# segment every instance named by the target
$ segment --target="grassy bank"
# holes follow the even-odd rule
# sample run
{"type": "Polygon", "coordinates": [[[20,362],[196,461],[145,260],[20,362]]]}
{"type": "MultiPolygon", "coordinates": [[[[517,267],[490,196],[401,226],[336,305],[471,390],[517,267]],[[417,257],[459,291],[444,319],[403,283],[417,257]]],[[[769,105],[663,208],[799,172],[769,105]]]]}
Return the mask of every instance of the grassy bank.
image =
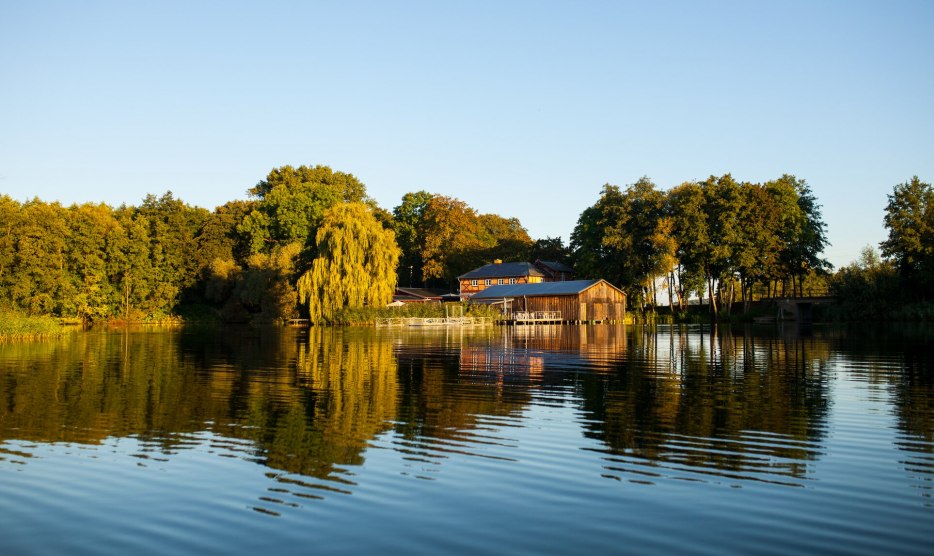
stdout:
{"type": "Polygon", "coordinates": [[[12,312],[0,312],[0,341],[17,341],[39,339],[60,336],[67,332],[58,319],[46,316],[36,317],[31,317],[12,312]]]}

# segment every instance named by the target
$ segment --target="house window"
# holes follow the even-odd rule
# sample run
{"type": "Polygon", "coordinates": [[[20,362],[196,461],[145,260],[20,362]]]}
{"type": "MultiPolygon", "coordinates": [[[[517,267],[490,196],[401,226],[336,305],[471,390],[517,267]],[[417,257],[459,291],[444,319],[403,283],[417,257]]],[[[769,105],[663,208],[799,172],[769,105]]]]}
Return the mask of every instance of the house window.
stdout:
{"type": "Polygon", "coordinates": [[[478,285],[478,280],[475,279],[470,281],[470,285],[475,287],[476,286],[478,285]]]}
{"type": "Polygon", "coordinates": [[[516,278],[509,278],[508,284],[516,284],[516,278]]]}
{"type": "Polygon", "coordinates": [[[499,285],[505,284],[505,280],[501,278],[497,280],[499,285]]]}
{"type": "Polygon", "coordinates": [[[485,279],[484,282],[485,286],[489,286],[492,284],[492,280],[490,279],[485,279]]]}

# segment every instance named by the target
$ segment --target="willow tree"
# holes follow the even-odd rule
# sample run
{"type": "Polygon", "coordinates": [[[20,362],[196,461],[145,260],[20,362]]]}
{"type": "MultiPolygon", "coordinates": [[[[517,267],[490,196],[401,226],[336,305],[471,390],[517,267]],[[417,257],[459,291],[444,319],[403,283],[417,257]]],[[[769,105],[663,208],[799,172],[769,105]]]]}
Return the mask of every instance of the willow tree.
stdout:
{"type": "Polygon", "coordinates": [[[396,268],[400,255],[393,231],[384,228],[373,215],[369,207],[361,203],[341,203],[327,210],[315,237],[318,255],[314,260],[311,268],[298,279],[297,286],[300,302],[308,304],[310,320],[316,323],[331,321],[341,309],[366,306],[380,306],[390,303],[397,281],[396,268]]]}

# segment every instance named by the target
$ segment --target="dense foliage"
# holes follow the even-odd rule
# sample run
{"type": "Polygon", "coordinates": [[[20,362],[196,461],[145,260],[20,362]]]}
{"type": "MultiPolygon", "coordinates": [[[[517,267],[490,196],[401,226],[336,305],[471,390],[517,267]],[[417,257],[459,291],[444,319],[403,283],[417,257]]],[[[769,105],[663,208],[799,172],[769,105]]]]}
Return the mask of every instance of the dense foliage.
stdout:
{"type": "Polygon", "coordinates": [[[865,247],[859,260],[837,271],[831,282],[832,292],[841,300],[834,314],[842,319],[934,320],[934,187],[915,176],[910,181],[896,185],[889,197],[883,220],[889,236],[881,243],[882,257],[870,246],[865,247]]]}
{"type": "Polygon", "coordinates": [[[516,218],[506,218],[493,214],[481,214],[459,199],[420,191],[406,194],[393,212],[395,227],[402,251],[402,263],[399,268],[399,283],[403,285],[432,285],[455,288],[458,276],[495,259],[510,260],[528,260],[534,244],[527,231],[516,218]]]}
{"type": "Polygon", "coordinates": [[[23,203],[0,195],[0,308],[24,315],[50,315],[84,320],[163,321],[181,314],[232,322],[267,321],[310,316],[317,321],[332,321],[339,312],[362,306],[382,306],[390,301],[396,284],[454,287],[456,276],[495,258],[517,260],[535,252],[554,254],[564,248],[559,237],[534,243],[517,219],[478,213],[461,200],[424,192],[408,193],[392,214],[378,207],[357,177],[323,166],[277,167],[247,192],[250,199],[229,202],[211,211],[186,204],[168,192],[160,197],[148,195],[139,206],[111,207],[102,203],[64,206],[35,199],[23,203]]]}
{"type": "MultiPolygon", "coordinates": [[[[647,177],[624,188],[606,184],[596,202],[582,212],[567,246],[560,237],[533,240],[517,218],[480,213],[460,199],[423,191],[406,193],[391,213],[377,206],[357,177],[324,166],[277,167],[248,191],[248,199],[231,201],[211,211],[188,205],[169,193],[147,196],[139,206],[75,205],[68,207],[35,199],[23,203],[0,195],[0,308],[28,315],[75,317],[84,320],[163,320],[182,313],[239,322],[309,317],[316,321],[336,321],[363,306],[378,307],[390,300],[395,285],[457,289],[457,276],[496,259],[511,261],[551,260],[574,265],[580,278],[604,278],[628,291],[631,307],[653,306],[661,287],[681,308],[692,295],[706,298],[716,313],[721,305],[776,294],[800,293],[831,267],[820,255],[828,243],[819,205],[805,181],[787,175],[765,183],[738,182],[729,174],[660,191],[647,177]]],[[[887,207],[886,223],[891,235],[882,246],[886,266],[915,292],[934,292],[934,259],[931,186],[916,179],[896,187],[887,207]]],[[[852,286],[856,267],[840,270],[833,284],[840,291],[852,286]]]]}
{"type": "Polygon", "coordinates": [[[670,297],[680,305],[692,294],[708,298],[713,313],[718,311],[717,298],[732,304],[738,288],[740,298],[748,302],[756,285],[765,287],[767,292],[790,286],[792,293],[801,292],[806,275],[827,272],[831,265],[819,256],[827,244],[826,233],[819,206],[806,183],[788,175],[763,184],[739,183],[728,174],[698,182],[684,183],[667,192],[659,191],[647,177],[622,190],[616,185],[605,185],[597,202],[583,212],[571,237],[578,272],[585,277],[604,277],[626,290],[633,306],[654,302],[659,284],[667,285],[670,297]]]}

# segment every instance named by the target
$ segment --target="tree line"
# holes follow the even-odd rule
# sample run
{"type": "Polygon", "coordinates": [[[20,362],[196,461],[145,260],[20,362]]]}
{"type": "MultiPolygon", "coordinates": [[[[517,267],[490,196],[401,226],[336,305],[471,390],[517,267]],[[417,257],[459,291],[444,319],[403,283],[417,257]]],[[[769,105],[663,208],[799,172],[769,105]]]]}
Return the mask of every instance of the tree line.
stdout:
{"type": "Polygon", "coordinates": [[[934,187],[915,176],[909,181],[895,185],[887,200],[883,222],[889,236],[880,243],[881,252],[871,245],[864,247],[858,260],[842,268],[831,279],[831,289],[840,299],[838,310],[840,318],[852,320],[865,319],[934,320],[934,187]]]}
{"type": "MultiPolygon", "coordinates": [[[[652,310],[661,288],[681,311],[692,297],[705,298],[714,313],[757,297],[800,294],[815,276],[828,276],[831,266],[821,255],[828,242],[820,206],[806,181],[788,175],[763,183],[738,182],[729,174],[683,183],[665,192],[645,177],[626,187],[605,184],[596,202],[582,212],[566,246],[561,237],[533,239],[518,219],[479,212],[458,198],[422,191],[406,193],[391,211],[380,208],[357,177],[325,166],[282,166],[247,191],[248,199],[230,201],[212,211],[188,205],[169,193],[146,196],[139,206],[92,204],[63,205],[34,199],[22,203],[0,194],[0,308],[32,315],[76,317],[85,320],[158,320],[173,317],[216,317],[233,322],[309,317],[316,322],[333,322],[344,308],[388,304],[397,285],[457,290],[457,276],[494,260],[554,260],[574,266],[580,278],[604,278],[626,290],[632,307],[652,310]]],[[[882,246],[886,264],[916,290],[933,291],[931,186],[916,179],[896,187],[887,209],[886,224],[892,235],[882,246]]],[[[854,282],[852,267],[822,281],[839,294],[854,282]]]]}
{"type": "Polygon", "coordinates": [[[821,255],[828,243],[820,206],[806,182],[790,175],[763,183],[740,182],[726,174],[697,182],[686,182],[668,191],[660,191],[652,181],[645,177],[624,189],[614,185],[605,185],[596,203],[583,211],[571,236],[571,248],[576,257],[577,271],[587,276],[603,277],[627,290],[631,306],[654,307],[659,286],[667,288],[668,298],[683,311],[690,296],[706,298],[714,315],[724,303],[728,309],[738,298],[748,305],[753,298],[753,289],[758,287],[764,296],[801,294],[807,277],[814,274],[826,274],[832,267],[821,255]]]}
{"type": "Polygon", "coordinates": [[[277,167],[247,192],[249,199],[230,201],[212,211],[186,204],[169,192],[159,197],[149,194],[139,206],[93,204],[60,205],[35,199],[21,203],[5,195],[0,196],[0,308],[32,315],[76,317],[89,322],[104,320],[162,320],[177,315],[196,317],[213,316],[229,322],[264,321],[308,316],[315,321],[332,321],[342,308],[390,303],[396,285],[452,287],[458,275],[495,258],[512,260],[553,253],[556,244],[565,252],[561,239],[533,242],[517,219],[478,213],[461,200],[422,191],[407,194],[392,212],[382,209],[367,193],[365,185],[353,175],[322,166],[277,167]]]}

